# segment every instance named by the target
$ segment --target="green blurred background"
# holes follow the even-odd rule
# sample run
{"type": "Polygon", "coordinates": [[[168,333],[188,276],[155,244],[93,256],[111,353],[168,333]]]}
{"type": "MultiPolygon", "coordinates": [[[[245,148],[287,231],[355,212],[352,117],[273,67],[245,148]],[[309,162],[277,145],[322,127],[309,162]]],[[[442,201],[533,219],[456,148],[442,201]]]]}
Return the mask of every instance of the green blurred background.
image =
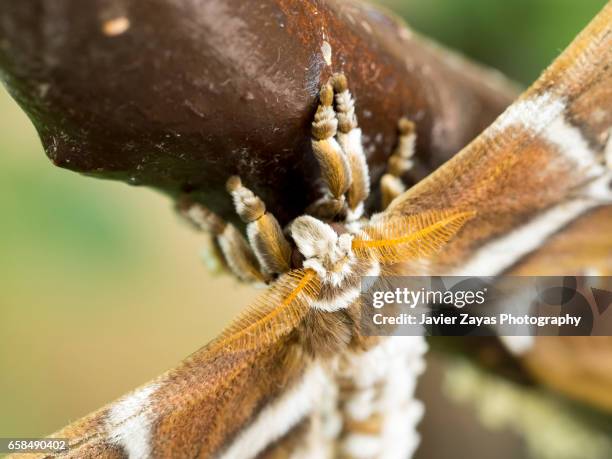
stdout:
{"type": "MultiPolygon", "coordinates": [[[[0,90],[0,367],[0,437],[43,435],[94,409],[165,370],[206,342],[255,294],[228,277],[213,277],[207,272],[198,255],[206,244],[206,238],[194,232],[174,216],[168,199],[149,190],[87,178],[51,166],[28,119],[4,91],[0,90]]],[[[381,3],[401,14],[413,28],[498,69],[523,84],[528,84],[571,40],[606,2],[597,0],[385,0],[381,3]]]]}

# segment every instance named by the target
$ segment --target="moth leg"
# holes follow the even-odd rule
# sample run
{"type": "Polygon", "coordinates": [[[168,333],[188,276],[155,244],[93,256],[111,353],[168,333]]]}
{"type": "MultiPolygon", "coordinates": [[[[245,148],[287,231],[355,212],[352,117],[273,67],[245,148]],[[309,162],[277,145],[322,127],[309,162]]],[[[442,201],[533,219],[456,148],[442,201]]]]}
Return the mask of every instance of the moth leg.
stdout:
{"type": "Polygon", "coordinates": [[[415,152],[416,136],[416,132],[414,123],[406,118],[401,118],[398,124],[400,135],[398,144],[395,150],[388,160],[387,173],[381,178],[380,187],[382,202],[382,210],[386,209],[393,199],[405,191],[406,187],[401,176],[414,167],[414,162],[412,158],[415,152]]]}
{"type": "Polygon", "coordinates": [[[179,212],[189,221],[198,228],[210,234],[213,251],[213,255],[240,280],[246,282],[263,282],[267,280],[263,273],[259,269],[257,260],[248,243],[237,228],[233,225],[226,222],[220,217],[201,204],[184,201],[179,204],[179,212]]]}
{"type": "Polygon", "coordinates": [[[264,274],[269,276],[289,271],[291,266],[291,246],[285,237],[278,221],[272,214],[267,212],[264,202],[250,190],[244,187],[239,176],[232,176],[227,182],[227,188],[232,197],[236,211],[240,217],[247,225],[247,234],[249,242],[264,274]]]}
{"type": "Polygon", "coordinates": [[[312,149],[320,168],[324,186],[323,190],[324,196],[309,207],[306,212],[325,219],[333,219],[345,209],[346,204],[344,195],[350,187],[351,179],[351,172],[349,162],[345,153],[336,139],[338,128],[338,120],[333,107],[334,91],[331,83],[327,83],[320,89],[319,104],[312,125],[312,149]]]}
{"type": "Polygon", "coordinates": [[[355,109],[355,101],[349,89],[346,77],[342,74],[335,74],[332,80],[335,93],[335,104],[338,127],[336,138],[347,158],[350,171],[350,184],[346,194],[348,207],[346,221],[356,221],[363,215],[364,203],[370,192],[370,180],[369,171],[362,143],[362,133],[358,125],[355,109]]]}

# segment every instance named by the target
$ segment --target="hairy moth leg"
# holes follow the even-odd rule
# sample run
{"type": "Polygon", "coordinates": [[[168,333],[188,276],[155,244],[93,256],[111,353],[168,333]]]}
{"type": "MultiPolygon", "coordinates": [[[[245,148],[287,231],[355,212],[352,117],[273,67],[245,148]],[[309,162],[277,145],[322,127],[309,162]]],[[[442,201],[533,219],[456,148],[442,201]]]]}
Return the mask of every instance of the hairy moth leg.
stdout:
{"type": "Polygon", "coordinates": [[[212,246],[216,256],[220,258],[222,263],[240,280],[246,282],[264,282],[266,278],[259,268],[257,260],[248,243],[236,227],[226,222],[220,217],[201,204],[190,202],[184,202],[179,205],[180,213],[193,224],[200,229],[210,234],[212,246]]]}
{"type": "Polygon", "coordinates": [[[406,187],[401,177],[414,166],[413,158],[415,152],[416,136],[416,132],[414,123],[406,118],[401,118],[398,124],[400,135],[398,144],[394,152],[388,159],[388,172],[381,178],[380,187],[382,202],[382,210],[386,209],[393,199],[405,191],[406,187]]]}
{"type": "Polygon", "coordinates": [[[350,187],[351,179],[351,169],[347,158],[336,138],[338,127],[338,121],[333,107],[334,93],[332,85],[328,83],[323,86],[320,92],[319,103],[312,125],[312,149],[320,168],[324,186],[324,196],[310,206],[307,212],[326,219],[332,219],[343,211],[346,204],[344,195],[350,187]]]}
{"type": "Polygon", "coordinates": [[[338,126],[336,137],[348,160],[351,177],[351,182],[346,194],[348,207],[347,221],[354,221],[360,219],[363,213],[363,204],[369,195],[370,189],[370,180],[368,167],[362,144],[362,133],[359,127],[355,113],[355,101],[349,90],[346,77],[342,74],[336,74],[333,78],[333,85],[335,93],[336,111],[338,126]]]}
{"type": "Polygon", "coordinates": [[[233,199],[236,211],[240,217],[247,225],[247,236],[254,253],[264,273],[268,275],[273,275],[288,272],[291,267],[291,246],[285,237],[278,221],[271,213],[267,212],[264,202],[250,190],[244,186],[238,176],[231,176],[227,183],[227,188],[233,199]]]}

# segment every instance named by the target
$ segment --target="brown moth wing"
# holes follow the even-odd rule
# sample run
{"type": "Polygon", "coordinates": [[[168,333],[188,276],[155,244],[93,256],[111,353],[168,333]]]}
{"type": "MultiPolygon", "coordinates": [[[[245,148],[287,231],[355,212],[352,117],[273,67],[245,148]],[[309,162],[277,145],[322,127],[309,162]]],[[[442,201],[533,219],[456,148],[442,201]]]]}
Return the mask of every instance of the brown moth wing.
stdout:
{"type": "Polygon", "coordinates": [[[523,358],[526,368],[536,379],[556,391],[573,399],[589,404],[597,410],[612,412],[612,336],[567,336],[561,337],[553,336],[551,337],[538,337],[532,347],[523,358]]]}
{"type": "Polygon", "coordinates": [[[605,149],[610,149],[609,134],[612,121],[612,5],[608,4],[566,50],[520,98],[486,130],[463,150],[434,173],[397,198],[380,217],[388,218],[441,209],[473,210],[478,213],[445,248],[438,258],[437,271],[442,273],[494,275],[505,270],[579,215],[610,200],[609,171],[602,163],[605,149]]]}
{"type": "MultiPolygon", "coordinates": [[[[522,360],[531,374],[538,380],[569,397],[591,404],[598,409],[612,412],[612,338],[607,336],[567,337],[537,337],[532,347],[522,356],[522,360]]],[[[544,245],[517,264],[508,274],[514,275],[591,275],[612,276],[612,206],[605,206],[593,210],[577,219],[553,237],[544,245]]]]}
{"type": "Polygon", "coordinates": [[[281,438],[271,444],[263,451],[257,455],[256,459],[283,459],[316,457],[320,457],[331,449],[331,439],[325,439],[321,432],[322,428],[321,424],[316,417],[311,417],[301,422],[288,432],[281,438]]]}
{"type": "MultiPolygon", "coordinates": [[[[611,152],[610,130],[612,119],[612,7],[609,3],[603,10],[530,89],[487,130],[452,160],[392,203],[385,217],[412,214],[432,209],[469,208],[479,212],[448,245],[440,255],[437,269],[441,272],[493,275],[502,272],[512,275],[612,274],[612,207],[610,203],[610,173],[600,163],[605,151],[611,152]]],[[[566,395],[592,404],[600,409],[612,409],[612,367],[606,364],[612,355],[609,337],[540,337],[521,359],[536,379],[566,395]]]]}
{"type": "Polygon", "coordinates": [[[99,458],[127,458],[133,452],[144,447],[150,454],[134,457],[210,457],[241,433],[263,408],[266,404],[282,398],[283,392],[298,384],[305,369],[305,360],[295,353],[295,348],[280,343],[259,353],[234,354],[210,361],[204,349],[195,354],[166,375],[144,386],[107,407],[55,433],[52,437],[69,439],[70,449],[67,454],[54,456],[41,455],[32,457],[99,458]],[[127,415],[121,418],[127,429],[124,438],[119,433],[122,426],[113,422],[113,411],[124,404],[127,415]],[[130,404],[137,404],[143,409],[133,412],[129,409],[130,404]],[[147,437],[138,439],[141,433],[147,432],[147,437]]]}
{"type": "Polygon", "coordinates": [[[592,210],[579,217],[565,228],[550,238],[546,243],[523,259],[508,271],[508,275],[525,276],[552,276],[567,275],[612,276],[612,205],[607,205],[592,210]]]}
{"type": "Polygon", "coordinates": [[[321,376],[320,371],[301,350],[294,329],[308,311],[308,296],[316,286],[316,278],[308,271],[295,271],[278,279],[241,318],[216,340],[190,356],[177,367],[106,407],[55,433],[51,437],[69,439],[70,451],[55,456],[35,455],[31,457],[99,458],[150,457],[158,458],[209,457],[244,457],[247,451],[252,454],[280,437],[306,417],[314,403],[321,376]]]}

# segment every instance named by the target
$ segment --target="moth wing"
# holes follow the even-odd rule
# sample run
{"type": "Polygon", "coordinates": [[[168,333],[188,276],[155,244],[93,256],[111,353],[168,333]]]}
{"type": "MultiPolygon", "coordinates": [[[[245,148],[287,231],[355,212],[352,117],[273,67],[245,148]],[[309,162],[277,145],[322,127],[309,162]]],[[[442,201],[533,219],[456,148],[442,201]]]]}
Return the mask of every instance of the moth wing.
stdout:
{"type": "MultiPolygon", "coordinates": [[[[512,275],[612,275],[612,176],[612,136],[612,4],[608,3],[599,14],[537,81],[484,132],[456,156],[427,178],[396,199],[379,218],[387,219],[422,212],[445,209],[473,209],[478,213],[446,247],[439,256],[438,274],[493,275],[501,273],[512,275]]],[[[612,373],[601,364],[611,355],[609,337],[538,337],[521,358],[534,377],[549,387],[602,409],[612,410],[612,373]]]]}
{"type": "Polygon", "coordinates": [[[35,455],[30,457],[94,458],[155,457],[213,457],[224,451],[219,457],[244,457],[253,455],[282,436],[308,415],[316,399],[322,375],[320,369],[299,352],[299,347],[292,344],[292,334],[308,309],[307,296],[317,288],[316,276],[311,271],[296,271],[282,277],[227,329],[218,338],[190,356],[175,368],[115,402],[55,433],[50,437],[68,439],[70,451],[56,455],[35,455]]]}
{"type": "MultiPolygon", "coordinates": [[[[579,217],[557,233],[550,237],[548,241],[523,259],[508,271],[508,275],[525,276],[550,276],[573,275],[596,276],[612,277],[612,204],[596,208],[579,217]]],[[[610,282],[610,278],[600,280],[610,282]]]]}
{"type": "Polygon", "coordinates": [[[453,158],[428,177],[394,200],[376,220],[386,220],[425,212],[451,210],[459,212],[469,210],[477,212],[457,236],[451,240],[437,259],[437,274],[494,275],[500,273],[537,248],[551,236],[584,213],[612,201],[611,179],[612,147],[610,133],[612,119],[612,4],[607,4],[585,29],[528,90],[487,129],[453,158]]]}
{"type": "MultiPolygon", "coordinates": [[[[600,309],[609,308],[609,292],[612,288],[612,206],[605,206],[593,210],[577,219],[524,259],[510,270],[509,275],[535,275],[548,276],[571,275],[603,276],[596,279],[592,278],[583,293],[588,297],[593,296],[596,304],[595,315],[600,309]],[[600,293],[600,297],[596,299],[596,293],[600,293]]],[[[612,362],[612,338],[607,336],[559,336],[557,337],[538,337],[522,357],[525,368],[539,381],[556,390],[573,398],[587,403],[600,410],[612,411],[612,367],[601,362],[612,362]]]]}

